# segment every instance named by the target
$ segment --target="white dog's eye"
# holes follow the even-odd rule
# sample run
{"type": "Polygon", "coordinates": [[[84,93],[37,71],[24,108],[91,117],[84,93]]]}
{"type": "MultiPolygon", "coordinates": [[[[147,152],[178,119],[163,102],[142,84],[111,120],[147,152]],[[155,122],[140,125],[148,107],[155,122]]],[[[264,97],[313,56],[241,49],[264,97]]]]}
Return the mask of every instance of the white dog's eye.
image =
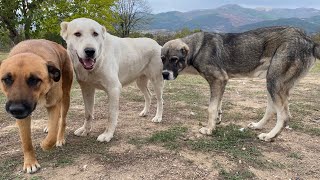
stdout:
{"type": "Polygon", "coordinates": [[[80,37],[81,35],[81,33],[79,32],[77,32],[73,34],[77,37],[80,37]]]}
{"type": "Polygon", "coordinates": [[[99,35],[97,32],[93,32],[93,36],[96,37],[99,35]]]}

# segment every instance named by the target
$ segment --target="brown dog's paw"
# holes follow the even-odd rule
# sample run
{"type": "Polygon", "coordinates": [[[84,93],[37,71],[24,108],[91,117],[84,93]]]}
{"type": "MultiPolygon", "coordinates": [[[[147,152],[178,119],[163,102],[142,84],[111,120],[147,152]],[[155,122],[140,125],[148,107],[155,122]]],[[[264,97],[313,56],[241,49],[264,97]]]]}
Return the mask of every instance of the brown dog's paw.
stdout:
{"type": "Polygon", "coordinates": [[[61,147],[66,143],[64,138],[63,138],[59,140],[58,139],[56,143],[56,147],[61,147]]]}
{"type": "Polygon", "coordinates": [[[41,147],[44,151],[52,149],[55,145],[55,143],[49,142],[48,142],[45,140],[43,140],[40,145],[41,147]]]}
{"type": "Polygon", "coordinates": [[[35,158],[34,160],[30,160],[26,161],[25,159],[23,170],[30,174],[34,173],[40,169],[41,167],[37,160],[35,158]]]}

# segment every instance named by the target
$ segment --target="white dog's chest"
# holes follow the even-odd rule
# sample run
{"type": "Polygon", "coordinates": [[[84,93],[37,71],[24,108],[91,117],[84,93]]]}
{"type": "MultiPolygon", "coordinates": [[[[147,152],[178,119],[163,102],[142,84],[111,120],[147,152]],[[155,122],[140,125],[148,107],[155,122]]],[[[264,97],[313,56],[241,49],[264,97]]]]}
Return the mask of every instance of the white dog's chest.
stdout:
{"type": "Polygon", "coordinates": [[[103,90],[105,89],[102,84],[106,83],[104,81],[103,83],[100,77],[96,74],[98,73],[90,72],[86,70],[81,67],[77,67],[76,69],[75,67],[75,71],[76,77],[78,82],[83,82],[87,83],[91,85],[95,88],[103,90]]]}

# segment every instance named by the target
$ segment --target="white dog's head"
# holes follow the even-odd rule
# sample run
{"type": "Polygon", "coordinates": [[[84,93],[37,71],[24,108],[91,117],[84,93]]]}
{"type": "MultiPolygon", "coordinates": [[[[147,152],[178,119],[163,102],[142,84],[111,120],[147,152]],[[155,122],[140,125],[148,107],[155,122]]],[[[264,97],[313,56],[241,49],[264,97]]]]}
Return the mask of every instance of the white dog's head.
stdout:
{"type": "Polygon", "coordinates": [[[95,21],[91,19],[83,18],[73,19],[71,22],[63,22],[60,24],[61,28],[60,34],[67,44],[67,48],[72,57],[74,62],[79,61],[86,70],[91,70],[94,68],[97,58],[100,54],[103,43],[106,36],[106,28],[95,21]]]}

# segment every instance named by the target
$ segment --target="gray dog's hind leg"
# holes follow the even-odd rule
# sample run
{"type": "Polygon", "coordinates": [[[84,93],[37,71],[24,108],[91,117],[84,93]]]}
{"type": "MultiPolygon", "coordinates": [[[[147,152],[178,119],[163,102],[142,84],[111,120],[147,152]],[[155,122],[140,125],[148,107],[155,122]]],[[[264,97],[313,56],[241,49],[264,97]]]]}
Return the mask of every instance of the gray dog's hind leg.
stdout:
{"type": "Polygon", "coordinates": [[[255,123],[253,122],[248,125],[249,128],[254,129],[262,129],[265,124],[270,120],[271,120],[276,112],[273,106],[273,102],[269,92],[268,93],[268,102],[267,106],[266,111],[263,117],[259,122],[255,123]]]}

